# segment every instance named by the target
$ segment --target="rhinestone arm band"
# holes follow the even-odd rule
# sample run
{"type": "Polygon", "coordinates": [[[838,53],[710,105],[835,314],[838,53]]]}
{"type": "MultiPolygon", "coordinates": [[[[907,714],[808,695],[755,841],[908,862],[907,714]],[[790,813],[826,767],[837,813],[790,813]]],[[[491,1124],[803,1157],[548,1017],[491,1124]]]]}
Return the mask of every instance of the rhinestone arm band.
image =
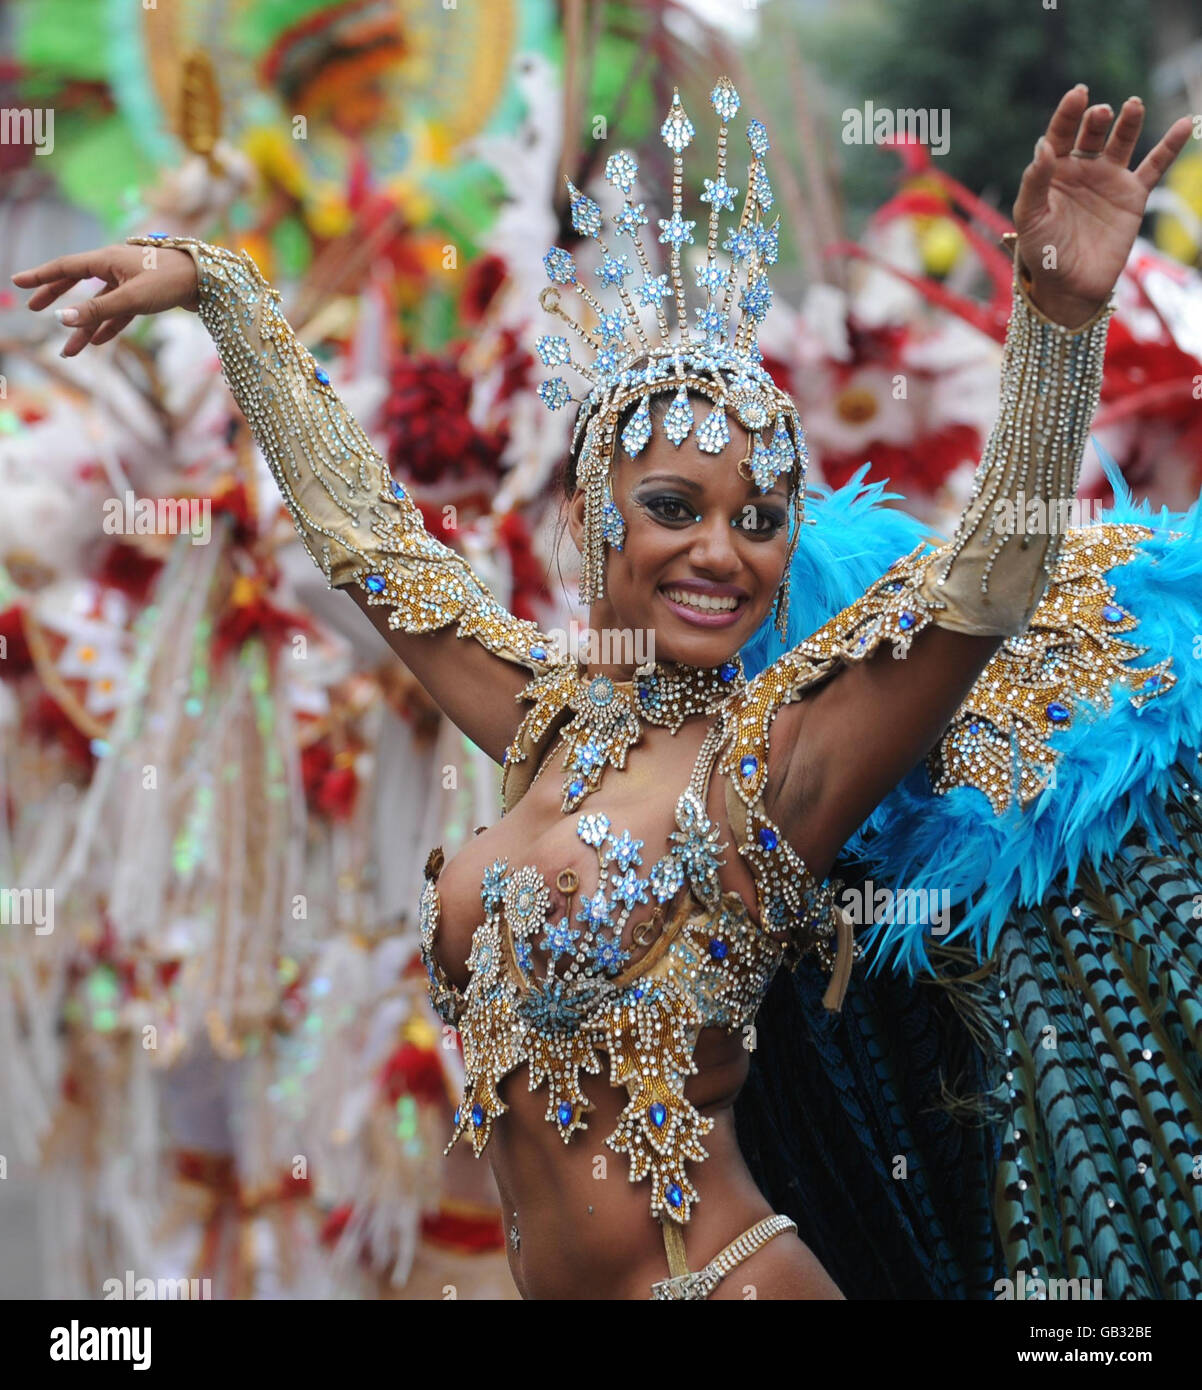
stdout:
{"type": "Polygon", "coordinates": [[[265,280],[251,256],[191,238],[160,236],[129,237],[126,244],[184,249],[194,259],[198,277],[199,315],[216,346],[226,380],[266,460],[304,546],[333,588],[357,583],[366,593],[368,603],[390,606],[389,627],[413,634],[429,633],[458,620],[458,637],[472,636],[493,653],[540,674],[549,668],[553,654],[535,624],[507,613],[458,553],[428,534],[420,510],[330,385],[328,374],[299,341],[279,308],[280,294],[265,280]]]}
{"type": "Polygon", "coordinates": [[[940,550],[920,582],[920,594],[932,604],[936,625],[974,635],[1010,636],[1025,630],[1036,608],[1059,555],[1065,529],[1061,519],[1076,493],[1081,460],[1100,393],[1109,320],[1115,309],[1113,297],[1084,324],[1071,330],[1050,320],[1031,302],[1016,242],[1014,256],[1013,308],[1004,347],[1001,378],[1001,410],[974,477],[972,493],[953,540],[940,550]]]}

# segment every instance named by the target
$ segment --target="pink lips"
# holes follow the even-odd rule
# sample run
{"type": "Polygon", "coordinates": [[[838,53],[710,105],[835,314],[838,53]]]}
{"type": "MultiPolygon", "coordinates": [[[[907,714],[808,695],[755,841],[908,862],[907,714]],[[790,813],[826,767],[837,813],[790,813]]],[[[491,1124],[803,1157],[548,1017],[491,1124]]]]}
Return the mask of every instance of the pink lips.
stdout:
{"type": "Polygon", "coordinates": [[[743,591],[722,585],[703,585],[681,582],[670,587],[721,597],[733,596],[738,598],[737,607],[728,611],[703,611],[683,605],[669,598],[662,589],[657,591],[659,597],[674,614],[690,624],[710,628],[724,628],[732,625],[740,620],[745,598],[743,591]]]}

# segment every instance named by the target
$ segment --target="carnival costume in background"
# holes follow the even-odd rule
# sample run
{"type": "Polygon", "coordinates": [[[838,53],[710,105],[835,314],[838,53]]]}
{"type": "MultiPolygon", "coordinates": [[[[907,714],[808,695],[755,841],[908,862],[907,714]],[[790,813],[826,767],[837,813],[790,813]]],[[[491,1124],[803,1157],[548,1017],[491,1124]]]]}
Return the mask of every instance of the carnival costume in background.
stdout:
{"type": "MultiPolygon", "coordinates": [[[[847,1290],[856,1292],[815,1220],[784,1192],[768,1195],[789,1211],[748,1230],[704,1270],[689,1273],[682,1234],[698,1195],[685,1166],[704,1160],[708,1122],[682,1094],[701,1027],[743,1028],[754,1019],[778,965],[813,956],[829,977],[822,1003],[838,1011],[852,975],[851,922],[837,904],[838,880],[818,885],[764,806],[768,743],[774,712],[850,662],[869,658],[885,641],[902,654],[926,626],[1009,637],[940,743],[935,786],[946,802],[987,793],[989,814],[1006,809],[1013,732],[1019,732],[1020,794],[1028,797],[1049,762],[1047,735],[1068,722],[1081,695],[1100,696],[1140,652],[1115,638],[1137,621],[1112,596],[1107,573],[1154,539],[1149,527],[1106,527],[1072,536],[998,525],[999,507],[1071,499],[1099,388],[1110,303],[1074,331],[1052,323],[1032,305],[1016,257],[1014,307],[1003,358],[1002,409],[956,535],[943,547],[914,546],[823,624],[747,677],[738,658],[709,671],[664,662],[626,682],[586,676],[533,626],[506,613],[463,560],[424,531],[421,516],[278,311],[278,298],[250,258],[191,239],[151,235],[131,242],[185,248],[197,262],[200,313],[306,547],[333,586],[357,585],[390,610],[389,626],[418,634],[450,625],[533,675],[520,697],[532,705],[505,757],[504,810],[516,804],[552,745],[564,754],[564,813],[575,813],[639,738],[643,720],[675,729],[691,714],[711,719],[666,852],[639,876],[644,845],[593,807],[577,816],[577,835],[598,852],[600,880],[575,917],[549,921],[550,893],[538,870],[497,861],[485,877],[466,990],[455,990],[434,959],[441,851],[431,854],[422,902],[423,948],[435,1007],[462,1032],[466,1076],[452,1143],[467,1134],[479,1155],[505,1106],[497,1091],[507,1073],[527,1062],[531,1089],[547,1086],[547,1118],[570,1143],[589,1106],[579,1073],[600,1074],[602,1050],[631,1098],[607,1144],[630,1158],[632,1180],[647,1179],[650,1214],[662,1223],[670,1277],[654,1286],[654,1298],[705,1298],[735,1264],[794,1223],[847,1290]],[[706,816],[706,785],[720,774],[738,851],[755,876],[759,922],[788,936],[782,948],[718,882],[719,830],[706,816]],[[635,960],[622,946],[622,925],[653,895],[662,929],[635,960]]],[[[651,438],[650,398],[671,392],[663,433],[677,446],[693,432],[702,452],[723,453],[732,412],[752,443],[739,468],[766,493],[783,474],[791,481],[789,563],[772,616],[778,636],[794,631],[789,592],[833,596],[842,574],[813,579],[805,520],[805,439],[793,407],[762,367],[755,333],[771,302],[766,272],[778,252],[763,124],[750,121],[746,200],[724,243],[730,269],[716,260],[719,212],[733,209],[737,190],[726,182],[726,135],[740,98],[724,78],[710,96],[720,122],[717,179],[704,182],[710,225],[696,280],[705,297],[690,328],[680,261],[695,224],[682,218],[682,154],[695,132],[677,94],[660,132],[674,155],[671,217],[659,220],[669,274],[654,274],[638,231],[649,219],[631,197],[638,165],[625,151],[608,159],[606,177],[624,195],[615,235],[628,235],[643,278],[635,293],[660,330],[654,343],[624,283],[634,268],[603,241],[600,205],[570,187],[574,229],[600,243],[599,284],[616,289],[619,307],[607,310],[581,282],[574,258],[554,247],[544,261],[555,287],[543,298],[596,356],[582,369],[593,384],[576,423],[585,507],[581,598],[603,595],[606,545],[621,547],[624,527],[609,486],[617,442],[635,458],[651,438]],[[576,323],[559,303],[563,286],[578,291],[592,315],[576,323]],[[726,338],[735,290],[742,318],[726,338]],[[698,423],[690,393],[710,400],[698,423]],[[663,306],[675,299],[675,335],[663,306]]],[[[959,1233],[933,1210],[926,1171],[912,1198],[884,1197],[891,1155],[912,1153],[923,1097],[900,1086],[909,1039],[894,1037],[891,1056],[859,995],[842,1039],[816,1018],[801,970],[794,976],[827,1083],[828,1120],[853,1132],[847,1159],[916,1250],[915,1266],[949,1264],[954,1273],[926,1271],[925,1289],[976,1292],[991,1264],[992,1235],[982,1217],[987,1153],[941,1149],[971,1199],[959,1233]]],[[[1063,1101],[1045,1074],[1025,1090],[1019,1030],[1035,1026],[1027,1013],[1007,1020],[1016,1138],[1003,1151],[998,1216],[1013,1268],[1054,1262],[1053,1214],[1063,1185],[1064,1247],[1084,1270],[1112,1275],[1096,1204],[1126,1202],[1117,1167],[1100,1169],[1097,1190],[1076,1191],[1057,1146],[1063,1101]]],[[[1161,701],[1174,679],[1162,660],[1131,704],[1161,701]]],[[[885,829],[861,848],[892,868],[904,852],[885,829]]],[[[538,352],[547,365],[571,362],[567,339],[541,337],[538,352]]],[[[1042,971],[1058,936],[1027,934],[1026,951],[1042,971]]],[[[1013,944],[1003,970],[1012,990],[1029,988],[1013,944]]],[[[557,378],[539,389],[552,409],[572,399],[557,378]]],[[[1180,1054],[1196,1016],[1167,1027],[1180,1054]]],[[[872,535],[874,511],[840,503],[872,535]]],[[[1092,1039],[1106,1086],[1115,1084],[1101,1041],[1092,1039]]],[[[1194,969],[1184,939],[1168,970],[1194,969]]],[[[763,1069],[795,1064],[762,1049],[763,1069]]],[[[1183,1085],[1175,1125],[1195,1101],[1183,1085]]],[[[881,547],[901,530],[890,513],[881,547]]],[[[768,624],[747,655],[774,639],[768,624]]],[[[1158,1142],[1145,1136],[1144,1170],[1158,1142]]],[[[1166,1129],[1167,1152],[1184,1152],[1166,1129]]]]}

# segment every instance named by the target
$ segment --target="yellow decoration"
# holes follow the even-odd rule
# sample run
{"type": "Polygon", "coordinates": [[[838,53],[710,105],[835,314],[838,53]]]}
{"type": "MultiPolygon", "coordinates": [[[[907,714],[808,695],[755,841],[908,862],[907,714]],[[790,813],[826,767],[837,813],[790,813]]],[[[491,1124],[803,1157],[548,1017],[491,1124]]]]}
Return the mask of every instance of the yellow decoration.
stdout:
{"type": "MultiPolygon", "coordinates": [[[[1195,229],[1188,227],[1181,219],[1166,211],[1159,214],[1156,220],[1154,242],[1159,249],[1185,264],[1196,264],[1202,255],[1202,241],[1195,229]]],[[[1170,169],[1165,179],[1165,188],[1179,199],[1202,221],[1202,153],[1189,152],[1181,155],[1170,169]]]]}

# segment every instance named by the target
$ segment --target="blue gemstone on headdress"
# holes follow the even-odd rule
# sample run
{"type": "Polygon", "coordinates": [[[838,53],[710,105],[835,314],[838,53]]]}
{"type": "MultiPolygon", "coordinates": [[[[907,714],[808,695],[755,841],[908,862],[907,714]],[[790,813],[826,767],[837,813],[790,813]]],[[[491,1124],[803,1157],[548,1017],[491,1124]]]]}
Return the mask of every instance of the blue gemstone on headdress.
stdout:
{"type": "Polygon", "coordinates": [[[779,252],[779,216],[769,229],[761,224],[752,227],[752,236],[755,250],[762,264],[769,265],[777,264],[779,252]]]}
{"type": "Polygon", "coordinates": [[[625,319],[621,310],[613,310],[599,315],[595,332],[604,343],[623,340],[625,332],[625,319]]]}
{"type": "Polygon", "coordinates": [[[758,767],[758,759],[753,755],[748,754],[743,756],[740,762],[740,772],[745,779],[751,778],[755,773],[758,767]]]}
{"type": "Polygon", "coordinates": [[[612,500],[608,500],[603,504],[602,513],[602,539],[615,549],[621,551],[625,535],[625,522],[612,500]]]}
{"type": "Polygon", "coordinates": [[[696,440],[698,448],[703,452],[714,454],[720,453],[729,441],[729,430],[725,410],[719,405],[714,407],[698,429],[696,440]]]}
{"type": "Polygon", "coordinates": [[[762,162],[756,159],[749,170],[749,185],[752,193],[761,210],[766,212],[773,206],[774,198],[770,182],[762,162]]]}
{"type": "Polygon", "coordinates": [[[556,410],[568,404],[571,399],[569,388],[562,378],[553,378],[540,384],[537,389],[537,393],[549,409],[556,410]]]}
{"type": "Polygon", "coordinates": [[[658,307],[664,298],[673,296],[673,291],[669,284],[667,274],[662,274],[658,276],[646,276],[642,284],[636,291],[640,304],[646,307],[658,307]]]}
{"type": "Polygon", "coordinates": [[[778,839],[776,832],[770,827],[765,826],[760,828],[757,835],[760,845],[765,849],[769,851],[773,850],[777,847],[778,839]]]}
{"type": "Polygon", "coordinates": [[[726,943],[719,938],[710,938],[708,945],[709,952],[712,958],[719,961],[725,959],[728,953],[728,948],[726,943]]]}
{"type": "Polygon", "coordinates": [[[752,252],[754,247],[751,235],[748,231],[732,227],[723,243],[723,249],[727,251],[736,262],[746,259],[752,252]]]}
{"type": "Polygon", "coordinates": [[[328,373],[321,366],[315,368],[314,375],[319,382],[324,385],[328,385],[330,380],[328,373]]]}
{"type": "Polygon", "coordinates": [[[571,797],[578,797],[584,789],[584,783],[582,779],[576,778],[569,784],[568,791],[571,797]]]}
{"type": "Polygon", "coordinates": [[[726,326],[726,317],[719,308],[712,305],[698,306],[695,311],[698,321],[698,330],[708,337],[721,334],[726,326]]]}
{"type": "Polygon", "coordinates": [[[747,133],[748,144],[757,159],[761,158],[770,147],[766,129],[762,122],[757,119],[753,119],[748,122],[747,133]]]}
{"type": "Polygon", "coordinates": [[[638,408],[622,432],[621,441],[629,456],[635,458],[647,444],[652,434],[652,424],[650,416],[650,398],[644,395],[638,408]]]}
{"type": "Polygon", "coordinates": [[[483,1124],[484,1118],[484,1113],[483,1108],[478,1102],[472,1106],[471,1117],[474,1126],[479,1127],[483,1124]]]}
{"type": "Polygon", "coordinates": [[[764,445],[758,437],[753,449],[751,468],[753,477],[761,492],[770,491],[775,482],[778,471],[775,465],[775,456],[773,448],[764,445]]]}
{"type": "Polygon", "coordinates": [[[909,611],[905,611],[900,614],[898,621],[899,627],[904,631],[908,630],[914,625],[917,620],[915,615],[909,611]]]}
{"type": "Polygon", "coordinates": [[[1110,623],[1114,623],[1120,621],[1124,616],[1123,610],[1115,605],[1107,603],[1102,607],[1102,615],[1105,620],[1110,623]]]}
{"type": "Polygon", "coordinates": [[[624,280],[630,273],[630,267],[626,256],[618,256],[606,255],[594,273],[603,285],[608,286],[621,285],[624,280]]]}
{"type": "Polygon", "coordinates": [[[461,1112],[461,1107],[457,1106],[454,1112],[453,1121],[457,1128],[460,1122],[461,1112]]]}
{"type": "Polygon", "coordinates": [[[564,337],[551,335],[541,335],[536,342],[536,350],[542,363],[547,366],[558,366],[567,364],[570,356],[568,340],[564,337]]]}
{"type": "Polygon", "coordinates": [[[395,498],[401,500],[405,498],[406,494],[405,490],[402,484],[394,479],[391,484],[391,490],[395,498]]]}
{"type": "Polygon", "coordinates": [[[652,1122],[657,1128],[662,1126],[665,1121],[667,1113],[666,1108],[662,1102],[657,1101],[652,1103],[649,1109],[649,1116],[652,1122]]]}
{"type": "Polygon", "coordinates": [[[624,193],[629,194],[638,172],[637,159],[628,151],[620,151],[608,157],[605,167],[605,177],[613,186],[617,187],[624,193]]]}
{"type": "Polygon", "coordinates": [[[534,660],[542,661],[546,659],[547,653],[545,648],[536,644],[529,647],[529,654],[534,660]]]}
{"type": "Polygon", "coordinates": [[[1057,723],[1062,723],[1067,721],[1070,716],[1070,711],[1067,706],[1062,703],[1053,701],[1046,706],[1045,712],[1050,722],[1057,723]]]}
{"type": "Polygon", "coordinates": [[[691,142],[695,131],[681,104],[678,90],[674,91],[673,102],[669,112],[661,127],[661,135],[664,141],[676,154],[680,154],[691,142]]]}
{"type": "Polygon", "coordinates": [[[737,91],[729,79],[722,77],[710,93],[711,105],[725,125],[736,115],[740,105],[740,99],[737,91]]]}
{"type": "Polygon", "coordinates": [[[568,1101],[561,1101],[557,1108],[557,1114],[560,1124],[565,1127],[570,1123],[573,1112],[573,1107],[568,1101]]]}
{"type": "Polygon", "coordinates": [[[368,590],[373,593],[380,593],[386,588],[386,582],[383,576],[376,574],[370,574],[366,576],[364,583],[368,590]]]}
{"type": "Polygon", "coordinates": [[[716,293],[721,290],[726,280],[726,272],[711,258],[696,268],[696,286],[710,294],[716,293]]]}
{"type": "Polygon", "coordinates": [[[570,211],[573,228],[583,236],[596,237],[602,225],[602,211],[598,204],[586,195],[580,192],[570,180],[566,180],[570,196],[570,211]]]}
{"type": "Polygon", "coordinates": [[[1145,679],[1141,687],[1145,689],[1155,689],[1159,687],[1162,679],[1160,674],[1153,674],[1145,679]]]}
{"type": "Polygon", "coordinates": [[[665,1195],[667,1200],[672,1207],[680,1207],[683,1201],[683,1195],[682,1190],[679,1185],[672,1183],[667,1187],[665,1195]]]}
{"type": "Polygon", "coordinates": [[[741,292],[739,303],[741,308],[758,323],[763,321],[771,304],[772,292],[766,275],[760,273],[751,278],[747,287],[741,292]]]}
{"type": "Polygon", "coordinates": [[[559,247],[551,247],[544,256],[543,263],[549,278],[555,283],[574,284],[577,278],[576,266],[572,257],[567,251],[559,247]]]}
{"type": "Polygon", "coordinates": [[[645,214],[645,204],[640,202],[636,205],[626,204],[621,211],[613,215],[613,221],[618,235],[626,235],[635,238],[640,227],[647,225],[649,220],[645,214]]]}
{"type": "Polygon", "coordinates": [[[727,183],[723,176],[717,180],[704,179],[704,190],[699,196],[699,201],[710,204],[719,210],[734,211],[734,200],[739,190],[727,183]]]}
{"type": "Polygon", "coordinates": [[[593,370],[603,378],[607,378],[613,375],[619,368],[623,360],[624,354],[613,347],[607,346],[594,355],[593,370]]]}
{"type": "Polygon", "coordinates": [[[678,212],[674,212],[671,219],[657,219],[661,230],[658,240],[662,244],[666,243],[678,248],[682,244],[686,242],[692,245],[693,239],[692,232],[696,222],[682,219],[678,212]]]}
{"type": "Polygon", "coordinates": [[[682,385],[678,390],[664,417],[664,433],[677,448],[692,430],[694,419],[692,407],[688,399],[686,388],[682,385]]]}

